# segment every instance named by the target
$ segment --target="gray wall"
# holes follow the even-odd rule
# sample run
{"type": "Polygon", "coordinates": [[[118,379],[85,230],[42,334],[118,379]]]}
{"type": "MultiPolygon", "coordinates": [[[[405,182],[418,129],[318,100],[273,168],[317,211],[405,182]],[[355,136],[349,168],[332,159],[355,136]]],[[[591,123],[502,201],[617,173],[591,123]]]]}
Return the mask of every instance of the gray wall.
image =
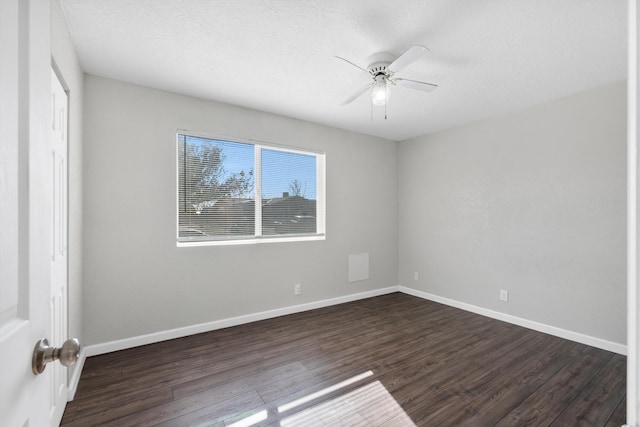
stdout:
{"type": "Polygon", "coordinates": [[[91,345],[191,325],[388,287],[397,284],[398,258],[397,143],[237,107],[201,100],[87,75],[84,84],[84,268],[84,319],[86,344],[91,345]],[[325,241],[228,246],[177,248],[175,243],[176,213],[176,174],[175,133],[178,128],[214,134],[254,139],[326,152],[327,190],[327,237],[325,241]],[[349,253],[370,252],[370,279],[361,282],[347,283],[347,262],[349,253]],[[302,283],[303,295],[293,296],[294,283],[302,283]]]}
{"type": "Polygon", "coordinates": [[[68,200],[69,204],[68,253],[68,301],[69,323],[69,336],[79,338],[84,343],[83,335],[82,298],[82,256],[83,252],[82,243],[83,223],[82,216],[82,145],[83,123],[83,88],[84,74],[75,53],[63,12],[58,0],[52,0],[51,16],[52,20],[51,37],[51,50],[54,62],[69,92],[69,126],[68,177],[69,189],[68,200]]]}
{"type": "Polygon", "coordinates": [[[624,82],[610,85],[503,116],[399,144],[291,119],[90,76],[85,76],[84,219],[84,337],[88,345],[388,287],[398,284],[431,294],[618,343],[626,342],[625,239],[626,107],[624,82]],[[215,247],[175,247],[175,132],[178,128],[327,151],[327,241],[215,247]],[[347,255],[369,251],[371,258],[370,280],[347,284],[347,255]],[[510,290],[510,302],[499,302],[498,289],[510,290]],[[303,295],[293,296],[293,284],[303,284],[303,295]]]}
{"type": "Polygon", "coordinates": [[[504,116],[400,143],[399,152],[399,284],[421,291],[618,343],[626,343],[626,240],[626,85],[619,82],[504,116]],[[510,291],[510,302],[502,303],[498,298],[500,288],[510,291]],[[414,272],[419,272],[419,281],[414,280],[414,272]]]}

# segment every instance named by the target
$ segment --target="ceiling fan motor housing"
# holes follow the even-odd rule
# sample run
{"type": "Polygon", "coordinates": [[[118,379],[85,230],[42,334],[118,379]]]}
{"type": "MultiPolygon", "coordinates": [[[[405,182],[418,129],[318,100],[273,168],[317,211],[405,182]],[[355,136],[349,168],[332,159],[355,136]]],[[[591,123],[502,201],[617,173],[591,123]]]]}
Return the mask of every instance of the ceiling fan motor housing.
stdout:
{"type": "Polygon", "coordinates": [[[390,66],[390,62],[378,62],[380,63],[375,63],[370,65],[368,68],[369,73],[375,77],[381,74],[386,76],[389,77],[390,73],[388,69],[387,68],[389,64],[390,66]]]}
{"type": "Polygon", "coordinates": [[[395,55],[387,52],[380,52],[375,54],[374,54],[369,57],[369,65],[367,68],[370,74],[375,77],[380,74],[390,77],[392,73],[388,70],[388,66],[395,60],[395,55]]]}

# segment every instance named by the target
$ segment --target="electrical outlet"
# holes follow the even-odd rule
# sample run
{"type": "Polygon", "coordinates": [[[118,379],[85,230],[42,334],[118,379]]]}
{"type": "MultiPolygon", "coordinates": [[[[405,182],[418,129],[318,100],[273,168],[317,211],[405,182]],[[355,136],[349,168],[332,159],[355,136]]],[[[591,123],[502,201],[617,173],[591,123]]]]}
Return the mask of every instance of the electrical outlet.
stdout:
{"type": "Polygon", "coordinates": [[[294,295],[300,295],[302,292],[301,284],[295,284],[294,287],[294,295]]]}
{"type": "Polygon", "coordinates": [[[500,289],[499,299],[504,302],[508,302],[509,294],[508,290],[506,290],[502,289],[501,291],[500,289]]]}
{"type": "Polygon", "coordinates": [[[414,280],[417,281],[419,280],[419,272],[414,272],[414,280]]]}

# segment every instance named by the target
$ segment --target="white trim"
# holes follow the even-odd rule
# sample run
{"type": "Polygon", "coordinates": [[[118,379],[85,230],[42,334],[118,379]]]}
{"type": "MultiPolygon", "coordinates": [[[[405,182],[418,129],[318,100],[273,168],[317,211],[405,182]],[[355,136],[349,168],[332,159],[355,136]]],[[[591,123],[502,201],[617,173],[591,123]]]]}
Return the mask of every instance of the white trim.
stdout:
{"type": "MultiPolygon", "coordinates": [[[[179,241],[176,245],[178,247],[193,247],[216,246],[242,245],[272,243],[283,243],[307,241],[316,241],[325,240],[326,238],[324,234],[315,234],[311,235],[283,235],[271,237],[264,237],[260,236],[256,238],[245,238],[210,240],[179,241]]],[[[256,228],[256,231],[259,227],[261,231],[261,226],[256,228]]],[[[259,219],[261,216],[256,215],[259,219]]],[[[257,209],[261,209],[259,206],[257,209]]]]}
{"type": "Polygon", "coordinates": [[[399,286],[399,291],[411,295],[443,304],[513,324],[555,336],[613,352],[624,355],[626,355],[627,349],[625,345],[590,336],[541,323],[515,316],[491,310],[466,303],[409,288],[403,286],[399,286]]]}
{"type": "MultiPolygon", "coordinates": [[[[256,143],[254,146],[254,236],[263,236],[263,229],[262,225],[263,219],[262,178],[262,146],[256,143]]],[[[251,239],[254,241],[257,239],[251,239]]]]}
{"type": "Polygon", "coordinates": [[[359,293],[266,311],[224,319],[163,331],[87,346],[81,350],[75,369],[69,382],[68,397],[69,402],[74,398],[85,360],[89,357],[177,338],[258,321],[359,300],[388,294],[396,292],[400,292],[460,309],[534,330],[551,335],[621,354],[626,355],[628,349],[625,345],[597,338],[530,320],[480,307],[444,297],[402,286],[393,286],[385,288],[359,293]]]}
{"type": "MultiPolygon", "coordinates": [[[[84,362],[84,358],[149,344],[258,321],[359,300],[389,294],[395,292],[400,292],[499,320],[588,345],[621,354],[626,355],[627,350],[625,345],[582,334],[515,316],[491,310],[444,297],[402,286],[393,286],[385,288],[354,294],[276,309],[224,319],[132,337],[87,346],[82,350],[77,363],[82,366],[84,362]]],[[[80,374],[81,368],[74,372],[73,379],[80,374]]]]}
{"type": "MultiPolygon", "coordinates": [[[[176,247],[181,248],[204,246],[219,246],[242,245],[258,245],[264,243],[280,243],[303,242],[309,242],[319,240],[325,240],[326,238],[324,234],[313,234],[309,235],[297,234],[299,235],[291,234],[282,237],[262,237],[247,239],[236,239],[214,240],[196,240],[180,242],[176,242],[176,247]]],[[[257,227],[256,229],[263,227],[257,227]]]]}
{"type": "Polygon", "coordinates": [[[319,234],[324,236],[326,232],[326,215],[327,209],[326,186],[326,157],[323,153],[323,155],[316,156],[316,200],[323,200],[323,205],[322,209],[316,208],[316,232],[319,234]]]}
{"type": "Polygon", "coordinates": [[[92,345],[85,347],[85,357],[93,356],[149,344],[220,329],[296,313],[358,300],[398,292],[398,286],[391,287],[328,299],[251,314],[224,319],[158,332],[92,345]]]}
{"type": "Polygon", "coordinates": [[[67,392],[67,401],[71,401],[74,399],[80,379],[83,367],[87,357],[85,348],[81,348],[78,358],[72,369],[73,369],[72,374],[69,380],[67,392]]]}
{"type": "Polygon", "coordinates": [[[326,151],[310,148],[293,146],[275,143],[270,141],[250,138],[245,138],[232,135],[227,135],[194,131],[189,130],[187,129],[179,128],[175,130],[177,133],[198,138],[210,139],[223,142],[234,142],[255,145],[260,145],[268,149],[273,149],[301,154],[307,154],[311,153],[325,155],[326,151]]]}

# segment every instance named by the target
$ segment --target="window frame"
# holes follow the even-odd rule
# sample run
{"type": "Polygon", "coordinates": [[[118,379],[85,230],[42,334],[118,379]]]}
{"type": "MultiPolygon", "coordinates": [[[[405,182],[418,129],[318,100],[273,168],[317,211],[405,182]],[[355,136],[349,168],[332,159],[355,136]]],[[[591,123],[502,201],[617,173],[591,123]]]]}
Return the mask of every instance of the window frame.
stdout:
{"type": "Polygon", "coordinates": [[[326,240],[326,152],[305,148],[295,147],[252,139],[211,134],[178,129],[175,135],[175,177],[176,191],[174,199],[176,218],[175,238],[177,247],[218,246],[271,243],[278,242],[297,242],[326,240]],[[220,236],[192,237],[185,240],[179,236],[180,224],[179,198],[180,176],[179,154],[180,150],[180,139],[183,135],[189,137],[209,139],[219,141],[252,145],[254,150],[254,184],[255,228],[253,236],[220,236]],[[262,235],[262,174],[261,155],[263,149],[306,155],[316,157],[316,233],[287,234],[277,235],[262,235]]]}

